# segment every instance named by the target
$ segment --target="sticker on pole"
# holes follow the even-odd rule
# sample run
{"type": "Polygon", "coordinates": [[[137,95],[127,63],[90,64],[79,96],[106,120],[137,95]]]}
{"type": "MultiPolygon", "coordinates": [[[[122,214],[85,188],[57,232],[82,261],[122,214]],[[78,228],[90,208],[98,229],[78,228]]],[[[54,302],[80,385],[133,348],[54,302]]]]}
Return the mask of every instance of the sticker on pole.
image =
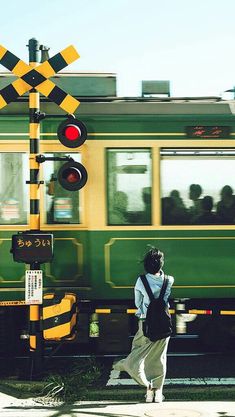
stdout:
{"type": "Polygon", "coordinates": [[[29,305],[34,304],[42,304],[43,285],[43,281],[42,270],[28,270],[26,271],[25,280],[25,304],[29,305]]]}

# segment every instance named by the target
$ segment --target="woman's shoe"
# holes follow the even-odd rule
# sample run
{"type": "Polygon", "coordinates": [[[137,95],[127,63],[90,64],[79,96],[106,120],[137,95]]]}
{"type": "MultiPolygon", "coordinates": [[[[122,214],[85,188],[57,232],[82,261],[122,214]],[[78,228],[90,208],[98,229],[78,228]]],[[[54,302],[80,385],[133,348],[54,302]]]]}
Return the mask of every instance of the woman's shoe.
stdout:
{"type": "Polygon", "coordinates": [[[155,389],[154,402],[157,403],[162,403],[162,402],[165,398],[162,393],[162,391],[157,389],[156,391],[155,389]]]}
{"type": "Polygon", "coordinates": [[[147,388],[146,395],[146,403],[152,403],[154,399],[154,390],[148,389],[147,388]]]}

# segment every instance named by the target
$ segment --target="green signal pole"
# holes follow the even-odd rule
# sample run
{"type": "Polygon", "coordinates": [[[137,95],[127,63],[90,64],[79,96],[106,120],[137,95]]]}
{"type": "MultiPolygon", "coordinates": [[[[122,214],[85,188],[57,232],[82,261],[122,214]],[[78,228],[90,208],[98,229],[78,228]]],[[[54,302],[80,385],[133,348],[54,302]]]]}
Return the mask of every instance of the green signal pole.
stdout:
{"type": "MultiPolygon", "coordinates": [[[[29,184],[30,190],[29,194],[30,198],[30,220],[29,218],[30,231],[40,231],[40,164],[36,161],[36,157],[40,152],[40,124],[38,116],[40,109],[40,93],[34,88],[29,91],[29,148],[30,146],[29,155],[30,179],[29,184]]],[[[42,371],[43,350],[42,345],[43,341],[42,337],[42,333],[40,329],[40,305],[30,305],[29,312],[30,328],[29,335],[30,357],[30,379],[34,379],[38,377],[42,371]]],[[[29,65],[34,69],[39,63],[40,46],[38,41],[34,38],[30,39],[28,44],[29,52],[29,65]]],[[[30,270],[39,270],[41,265],[37,262],[30,263],[30,270]]]]}

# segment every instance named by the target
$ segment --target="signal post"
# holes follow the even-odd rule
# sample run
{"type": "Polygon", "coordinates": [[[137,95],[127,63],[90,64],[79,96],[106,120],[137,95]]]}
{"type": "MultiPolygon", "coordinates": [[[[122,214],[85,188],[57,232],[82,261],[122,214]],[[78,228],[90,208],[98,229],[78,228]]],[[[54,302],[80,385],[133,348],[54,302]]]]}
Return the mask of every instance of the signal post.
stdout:
{"type": "MultiPolygon", "coordinates": [[[[29,221],[30,231],[40,231],[40,165],[37,161],[36,157],[40,151],[40,121],[38,116],[40,113],[40,96],[39,92],[32,88],[29,93],[29,163],[30,175],[29,186],[30,208],[30,214],[29,221]]],[[[29,344],[31,360],[30,369],[30,377],[36,376],[40,374],[42,367],[42,333],[40,329],[40,304],[39,304],[29,306],[29,344]]],[[[29,65],[34,69],[39,63],[39,45],[38,41],[34,39],[30,39],[28,44],[29,52],[29,65]]],[[[40,270],[40,265],[37,261],[30,263],[30,270],[40,270]]]]}
{"type": "MultiPolygon", "coordinates": [[[[79,105],[79,101],[65,92],[54,84],[49,78],[79,57],[74,47],[70,45],[59,53],[39,64],[39,52],[45,48],[34,38],[29,40],[29,65],[21,60],[0,44],[0,63],[19,78],[0,91],[0,110],[18,97],[29,91],[29,160],[30,174],[28,183],[29,187],[30,205],[29,230],[12,236],[12,252],[14,261],[30,265],[26,272],[26,280],[25,303],[29,305],[29,338],[30,360],[30,378],[35,379],[42,373],[43,347],[43,335],[48,334],[43,328],[41,309],[43,301],[43,284],[41,264],[47,262],[51,262],[53,257],[53,234],[40,232],[40,185],[44,182],[40,180],[40,164],[49,160],[65,161],[58,171],[58,180],[62,187],[70,191],[77,191],[84,186],[87,180],[87,173],[85,167],[69,156],[61,157],[47,157],[40,154],[40,121],[48,115],[40,112],[40,93],[52,100],[67,113],[67,118],[58,127],[58,138],[63,145],[69,148],[79,147],[86,139],[87,135],[86,127],[81,121],[77,120],[73,114],[79,105]],[[34,295],[33,300],[31,291],[34,295]]],[[[71,323],[75,327],[74,304],[76,297],[66,295],[71,303],[71,323]]],[[[56,339],[60,337],[66,339],[66,330],[63,335],[53,332],[48,335],[56,333],[56,339]]],[[[71,340],[69,330],[67,330],[68,340],[71,340]]]]}

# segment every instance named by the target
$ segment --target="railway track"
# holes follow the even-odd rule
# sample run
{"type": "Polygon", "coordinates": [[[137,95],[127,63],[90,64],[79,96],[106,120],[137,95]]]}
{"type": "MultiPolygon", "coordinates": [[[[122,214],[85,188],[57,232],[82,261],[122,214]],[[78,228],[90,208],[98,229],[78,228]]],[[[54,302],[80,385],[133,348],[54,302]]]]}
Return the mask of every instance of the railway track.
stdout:
{"type": "MultiPolygon", "coordinates": [[[[170,341],[167,357],[168,357],[168,367],[166,384],[170,386],[181,385],[235,385],[235,354],[231,352],[212,351],[208,349],[204,349],[197,334],[172,337],[170,341]]],[[[88,350],[87,346],[80,347],[78,352],[78,345],[68,345],[62,345],[58,350],[58,347],[49,346],[46,351],[44,364],[45,368],[55,370],[60,367],[62,362],[64,363],[74,361],[81,359],[94,359],[101,364],[104,372],[105,385],[115,386],[122,385],[136,385],[126,373],[119,373],[113,370],[113,364],[121,358],[126,356],[129,352],[111,352],[106,353],[88,350]]],[[[0,356],[0,361],[6,370],[6,362],[9,361],[9,368],[14,372],[14,368],[19,369],[23,369],[27,361],[28,356],[25,350],[14,357],[0,356]]],[[[94,343],[93,347],[98,346],[94,343]]]]}
{"type": "MultiPolygon", "coordinates": [[[[208,352],[169,352],[167,361],[168,365],[167,374],[165,385],[169,387],[180,387],[184,386],[191,387],[226,386],[230,387],[235,386],[235,354],[225,355],[220,353],[208,352]]],[[[125,356],[117,354],[96,354],[84,353],[80,354],[67,355],[63,354],[54,356],[45,356],[45,371],[50,373],[51,371],[55,372],[73,361],[78,361],[81,359],[93,359],[102,367],[102,385],[112,388],[117,387],[136,387],[137,385],[135,381],[131,379],[127,373],[114,370],[113,365],[120,359],[125,356]]],[[[5,366],[5,376],[13,376],[18,380],[17,369],[20,373],[26,368],[27,360],[27,356],[17,356],[13,362],[9,360],[9,372],[6,372],[5,366]]],[[[0,362],[6,366],[6,358],[1,357],[0,362]]],[[[0,366],[1,370],[4,367],[0,366]]]]}
{"type": "MultiPolygon", "coordinates": [[[[177,352],[175,353],[168,353],[167,368],[167,377],[165,383],[168,387],[179,386],[214,386],[216,385],[235,386],[235,377],[234,354],[228,355],[224,355],[220,353],[210,352],[177,352]]],[[[107,385],[110,386],[116,386],[121,385],[134,386],[138,384],[131,379],[129,375],[124,372],[121,372],[111,369],[107,385]]],[[[113,364],[118,360],[115,358],[113,364]]]]}

